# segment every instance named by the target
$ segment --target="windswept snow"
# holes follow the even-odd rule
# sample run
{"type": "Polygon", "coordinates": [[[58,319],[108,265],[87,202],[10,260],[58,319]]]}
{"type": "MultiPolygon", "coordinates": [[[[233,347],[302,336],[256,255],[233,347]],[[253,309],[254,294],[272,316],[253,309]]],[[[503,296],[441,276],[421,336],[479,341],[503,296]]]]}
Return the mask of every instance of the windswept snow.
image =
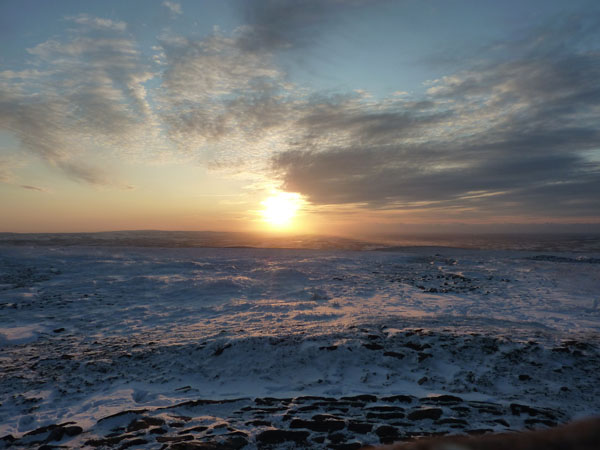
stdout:
{"type": "MultiPolygon", "coordinates": [[[[371,419],[385,422],[386,396],[404,395],[422,399],[434,395],[455,395],[465,402],[487,402],[516,417],[510,404],[524,404],[553,410],[551,423],[600,413],[600,306],[600,267],[598,255],[586,254],[420,248],[394,252],[251,249],[55,247],[1,247],[0,251],[0,434],[18,437],[39,427],[71,421],[97,436],[100,418],[133,408],[155,411],[187,401],[236,399],[242,407],[255,398],[297,399],[308,396],[331,398],[369,394],[376,397],[362,406],[382,409],[371,413],[371,419]]],[[[510,418],[491,429],[518,428],[527,424],[510,418]]],[[[260,426],[248,428],[250,447],[260,438],[260,426]]],[[[287,411],[299,407],[301,400],[277,405],[287,411]]],[[[374,431],[360,441],[364,443],[379,442],[374,431]]],[[[80,445],[88,438],[78,437],[69,445],[80,445]]],[[[452,412],[444,405],[442,420],[452,412]]],[[[484,426],[469,416],[473,427],[484,426]]],[[[282,421],[283,411],[270,421],[282,421]]]]}

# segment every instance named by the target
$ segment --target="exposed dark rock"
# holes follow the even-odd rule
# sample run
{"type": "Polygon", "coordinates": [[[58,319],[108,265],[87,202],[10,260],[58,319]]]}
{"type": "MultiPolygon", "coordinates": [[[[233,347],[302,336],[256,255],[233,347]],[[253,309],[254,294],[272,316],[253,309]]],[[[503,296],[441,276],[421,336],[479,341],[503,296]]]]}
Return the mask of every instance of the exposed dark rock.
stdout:
{"type": "Polygon", "coordinates": [[[52,429],[49,434],[45,440],[47,442],[56,441],[60,441],[63,437],[65,433],[63,428],[59,427],[52,429]]]}
{"type": "Polygon", "coordinates": [[[319,432],[330,432],[340,430],[345,427],[345,422],[340,420],[326,420],[320,421],[297,419],[295,419],[290,422],[290,427],[295,429],[299,428],[303,428],[319,432]]]}
{"type": "Polygon", "coordinates": [[[527,426],[530,427],[534,427],[537,425],[544,425],[548,427],[554,427],[558,425],[555,421],[546,419],[536,418],[529,418],[524,421],[527,426]]]}
{"type": "MultiPolygon", "coordinates": [[[[479,413],[485,413],[498,416],[505,415],[504,408],[500,405],[493,403],[485,402],[471,401],[467,403],[472,407],[476,408],[479,413]]],[[[452,408],[455,409],[457,408],[452,408]]]]}
{"type": "Polygon", "coordinates": [[[271,422],[267,420],[249,420],[247,423],[246,421],[246,425],[256,427],[269,427],[271,426],[271,422]]]}
{"type": "Polygon", "coordinates": [[[433,396],[422,398],[419,400],[424,403],[430,403],[444,405],[449,405],[463,402],[463,399],[459,397],[450,395],[436,395],[438,396],[433,396]]]}
{"type": "Polygon", "coordinates": [[[414,342],[408,342],[403,345],[406,347],[412,349],[416,351],[421,351],[425,349],[431,348],[431,345],[427,344],[427,343],[422,345],[414,342]]]}
{"type": "Polygon", "coordinates": [[[221,347],[217,348],[217,351],[216,349],[213,355],[216,356],[218,356],[222,354],[224,350],[231,347],[231,343],[229,343],[221,347]]]}
{"type": "Polygon", "coordinates": [[[408,418],[410,420],[422,420],[429,419],[436,420],[441,417],[443,411],[439,408],[424,408],[422,409],[416,410],[409,413],[408,418]]]}
{"type": "Polygon", "coordinates": [[[345,434],[341,432],[336,432],[328,435],[328,438],[330,442],[334,444],[338,444],[343,442],[347,440],[348,436],[345,434]]]}
{"type": "Polygon", "coordinates": [[[148,411],[147,409],[140,409],[138,410],[127,410],[116,413],[105,417],[98,420],[98,423],[109,420],[115,418],[130,414],[139,415],[144,413],[148,411]]]}
{"type": "Polygon", "coordinates": [[[175,443],[168,446],[168,450],[229,450],[221,444],[213,442],[181,442],[179,443],[175,443]]]}
{"type": "Polygon", "coordinates": [[[391,351],[386,351],[385,353],[384,351],[384,356],[393,357],[398,359],[402,359],[405,358],[405,354],[397,352],[391,351]]]}
{"type": "Polygon", "coordinates": [[[120,435],[118,436],[107,437],[102,439],[92,439],[85,442],[84,445],[89,446],[96,447],[113,446],[117,444],[126,439],[135,437],[135,435],[120,435]]]}
{"type": "Polygon", "coordinates": [[[270,413],[275,412],[282,411],[287,409],[287,407],[283,406],[275,406],[271,407],[251,408],[255,411],[259,413],[270,413]]]}
{"type": "Polygon", "coordinates": [[[310,433],[307,431],[294,431],[275,429],[270,430],[266,430],[257,435],[257,441],[263,444],[277,444],[285,442],[293,442],[300,443],[305,442],[308,437],[310,433]]]}
{"type": "Polygon", "coordinates": [[[433,356],[431,353],[427,353],[421,352],[419,353],[418,354],[418,362],[422,362],[428,358],[432,357],[433,356]]]}
{"type": "Polygon", "coordinates": [[[333,443],[329,444],[328,447],[334,450],[357,450],[363,447],[362,443],[358,442],[349,442],[347,443],[341,443],[337,444],[333,443]]]}
{"type": "Polygon", "coordinates": [[[403,412],[404,408],[396,406],[373,406],[365,408],[365,410],[369,411],[382,412],[403,412]]]}
{"type": "Polygon", "coordinates": [[[373,395],[363,394],[364,395],[360,395],[345,397],[341,397],[341,400],[355,401],[364,402],[375,402],[377,401],[377,397],[373,395]]]}
{"type": "Polygon", "coordinates": [[[311,401],[319,401],[334,402],[338,400],[336,399],[331,397],[311,396],[302,396],[292,399],[297,403],[301,403],[311,401]]]}
{"type": "Polygon", "coordinates": [[[445,419],[440,419],[435,421],[435,425],[443,425],[447,424],[454,425],[465,425],[465,427],[468,423],[467,421],[462,419],[456,418],[443,418],[445,419]]]}
{"type": "Polygon", "coordinates": [[[191,432],[202,432],[206,431],[209,427],[208,426],[200,425],[198,426],[196,426],[182,430],[178,433],[181,434],[185,434],[191,432]]]}
{"type": "Polygon", "coordinates": [[[457,406],[449,408],[455,411],[463,413],[467,413],[471,411],[471,408],[463,406],[457,406]]]}
{"type": "Polygon", "coordinates": [[[165,422],[163,419],[155,417],[142,417],[137,419],[132,420],[127,427],[127,431],[130,432],[148,428],[151,426],[162,426],[165,422]]]}
{"type": "Polygon", "coordinates": [[[362,346],[370,350],[382,350],[384,347],[382,345],[374,343],[367,343],[362,346]]]}
{"type": "Polygon", "coordinates": [[[322,346],[318,348],[321,350],[325,350],[332,351],[337,349],[339,347],[335,345],[331,345],[333,346],[322,346]]]}
{"type": "Polygon", "coordinates": [[[556,415],[552,412],[548,410],[543,409],[535,408],[525,405],[513,403],[510,406],[512,414],[515,415],[520,416],[521,413],[525,413],[531,416],[536,416],[541,415],[547,418],[552,420],[556,420],[556,415]]]}
{"type": "Polygon", "coordinates": [[[396,395],[392,396],[384,397],[380,400],[388,402],[393,402],[410,403],[413,401],[413,397],[405,395],[396,395]]]}
{"type": "Polygon", "coordinates": [[[179,442],[195,440],[193,435],[183,435],[181,436],[158,436],[156,437],[156,441],[161,443],[168,442],[179,442]]]}
{"type": "Polygon", "coordinates": [[[371,432],[373,425],[368,423],[354,421],[350,421],[347,427],[349,431],[361,434],[365,434],[371,432]]]}
{"type": "Polygon", "coordinates": [[[4,442],[5,443],[11,443],[17,440],[18,439],[14,438],[11,434],[7,435],[6,435],[1,438],[0,437],[0,441],[4,442]]]}
{"type": "MultiPolygon", "coordinates": [[[[240,401],[240,399],[229,399],[217,400],[201,399],[196,400],[191,400],[180,403],[167,407],[157,408],[157,411],[163,410],[167,410],[179,407],[194,407],[208,405],[217,405],[235,403],[240,401]]],[[[141,412],[145,412],[147,410],[138,410],[141,412]]],[[[227,346],[224,347],[227,348],[227,346]]]]}
{"type": "Polygon", "coordinates": [[[148,443],[148,441],[144,439],[140,438],[135,438],[137,439],[134,439],[123,442],[119,448],[119,450],[123,450],[133,446],[143,445],[148,443]]]}
{"type": "Polygon", "coordinates": [[[49,432],[53,430],[58,428],[62,428],[67,425],[73,424],[76,422],[65,422],[67,423],[59,424],[53,424],[37,428],[37,429],[28,432],[24,434],[24,436],[28,436],[37,435],[49,432]]]}
{"type": "Polygon", "coordinates": [[[313,404],[311,405],[307,405],[297,408],[297,411],[314,411],[320,408],[320,406],[318,405],[313,404]]]}
{"type": "Polygon", "coordinates": [[[382,425],[375,430],[375,434],[379,437],[381,443],[390,443],[398,439],[399,436],[398,431],[395,427],[387,425],[382,425]]]}
{"type": "Polygon", "coordinates": [[[497,416],[503,415],[504,413],[503,411],[495,408],[477,408],[477,411],[480,413],[485,413],[497,416]]]}
{"type": "Polygon", "coordinates": [[[46,439],[46,442],[55,441],[60,441],[65,435],[71,437],[75,436],[83,432],[82,427],[72,425],[64,427],[60,426],[52,430],[46,439]]]}
{"type": "Polygon", "coordinates": [[[312,417],[312,420],[316,421],[335,420],[339,420],[343,421],[343,419],[337,416],[329,414],[317,414],[312,417]]]}
{"type": "Polygon", "coordinates": [[[401,412],[369,412],[366,416],[367,419],[378,419],[387,420],[396,419],[400,419],[405,417],[405,414],[401,412]]]}
{"type": "Polygon", "coordinates": [[[248,439],[245,437],[240,435],[237,435],[229,437],[223,442],[224,449],[238,450],[244,447],[248,444],[248,439]]]}

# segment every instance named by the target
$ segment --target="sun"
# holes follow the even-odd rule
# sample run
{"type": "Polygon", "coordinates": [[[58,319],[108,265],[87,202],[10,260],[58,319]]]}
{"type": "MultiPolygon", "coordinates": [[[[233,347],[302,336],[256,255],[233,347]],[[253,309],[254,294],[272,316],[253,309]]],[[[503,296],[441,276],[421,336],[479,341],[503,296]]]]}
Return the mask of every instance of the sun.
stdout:
{"type": "Polygon", "coordinates": [[[261,212],[264,221],[274,228],[281,229],[287,228],[291,226],[294,218],[302,205],[302,199],[300,195],[296,193],[277,192],[261,202],[263,208],[261,212]]]}

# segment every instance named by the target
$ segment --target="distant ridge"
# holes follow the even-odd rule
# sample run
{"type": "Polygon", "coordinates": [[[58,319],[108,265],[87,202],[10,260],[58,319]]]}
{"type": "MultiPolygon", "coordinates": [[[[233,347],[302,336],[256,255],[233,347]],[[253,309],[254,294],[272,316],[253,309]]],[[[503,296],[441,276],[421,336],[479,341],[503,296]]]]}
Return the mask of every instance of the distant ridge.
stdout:
{"type": "Polygon", "coordinates": [[[105,246],[136,247],[192,248],[196,247],[215,248],[272,248],[336,250],[370,250],[382,246],[382,244],[340,237],[316,235],[288,235],[282,236],[253,233],[202,231],[170,231],[148,230],[136,230],[132,231],[118,231],[82,233],[0,233],[0,245],[37,246],[105,246]]]}
{"type": "Polygon", "coordinates": [[[321,235],[280,235],[264,233],[205,231],[127,230],[118,231],[71,233],[26,233],[0,232],[0,245],[21,246],[85,246],[179,248],[221,248],[254,249],[264,248],[365,251],[422,251],[428,248],[432,250],[444,248],[494,250],[517,250],[533,252],[600,252],[600,233],[546,234],[513,233],[509,234],[420,234],[402,235],[356,239],[345,237],[321,235]]]}

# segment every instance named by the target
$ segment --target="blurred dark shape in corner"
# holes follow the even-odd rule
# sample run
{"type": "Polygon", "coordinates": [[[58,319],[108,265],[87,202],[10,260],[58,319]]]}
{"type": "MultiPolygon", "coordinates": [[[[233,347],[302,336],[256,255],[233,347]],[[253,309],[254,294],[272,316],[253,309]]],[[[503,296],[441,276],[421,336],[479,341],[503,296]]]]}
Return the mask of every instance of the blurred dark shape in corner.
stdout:
{"type": "Polygon", "coordinates": [[[378,446],[370,446],[363,449],[384,450],[600,450],[600,418],[592,418],[557,427],[541,430],[508,433],[490,434],[476,437],[462,436],[452,436],[421,439],[417,441],[378,446]]]}

